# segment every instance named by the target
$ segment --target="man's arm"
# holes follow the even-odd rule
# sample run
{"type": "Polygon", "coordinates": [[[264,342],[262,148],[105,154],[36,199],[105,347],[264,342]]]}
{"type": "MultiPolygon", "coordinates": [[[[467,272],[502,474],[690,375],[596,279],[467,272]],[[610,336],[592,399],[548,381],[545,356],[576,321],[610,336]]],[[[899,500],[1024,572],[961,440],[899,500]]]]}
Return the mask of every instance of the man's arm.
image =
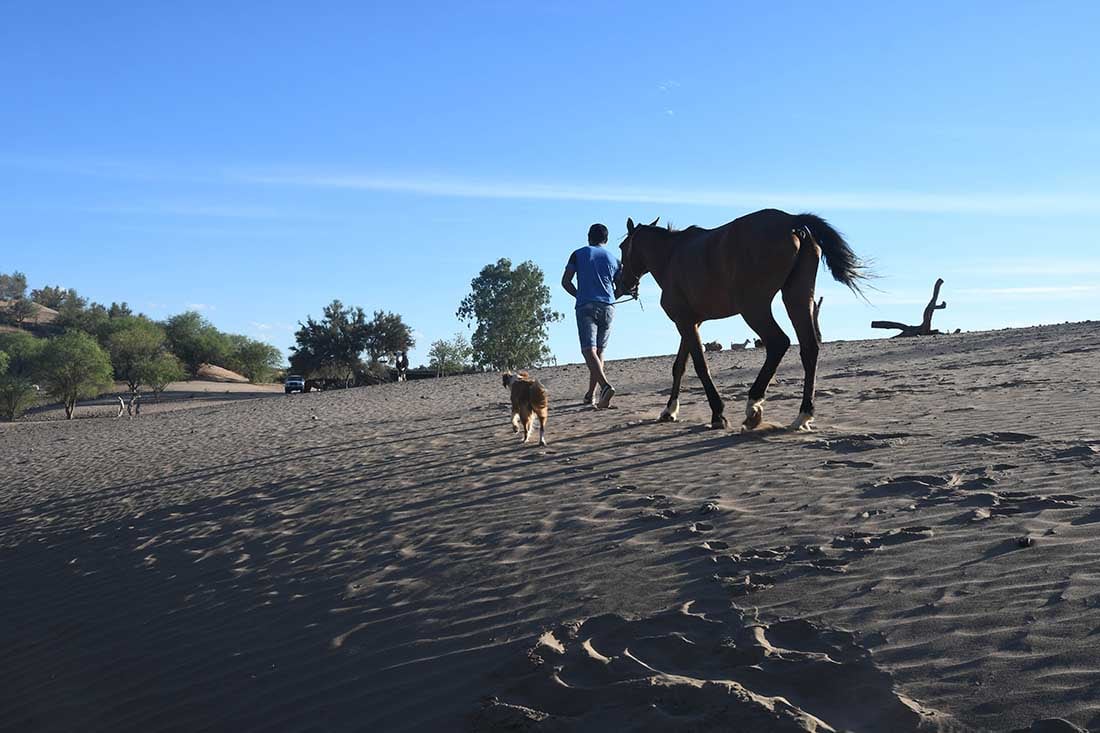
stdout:
{"type": "Polygon", "coordinates": [[[561,282],[562,286],[569,294],[575,298],[577,294],[577,290],[573,282],[575,271],[570,263],[566,268],[563,274],[561,282]]]}

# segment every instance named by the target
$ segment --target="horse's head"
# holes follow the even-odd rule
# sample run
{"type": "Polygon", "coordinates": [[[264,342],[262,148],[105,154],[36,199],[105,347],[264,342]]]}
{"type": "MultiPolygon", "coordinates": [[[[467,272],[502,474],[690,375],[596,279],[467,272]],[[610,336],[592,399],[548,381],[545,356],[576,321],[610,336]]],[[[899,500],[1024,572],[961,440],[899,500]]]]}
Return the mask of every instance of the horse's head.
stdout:
{"type": "Polygon", "coordinates": [[[618,299],[625,295],[630,294],[637,299],[640,280],[648,271],[644,258],[639,256],[639,240],[644,240],[647,230],[656,226],[659,217],[649,225],[635,225],[631,217],[627,219],[627,234],[620,246],[621,254],[621,267],[615,282],[615,298],[618,299]]]}

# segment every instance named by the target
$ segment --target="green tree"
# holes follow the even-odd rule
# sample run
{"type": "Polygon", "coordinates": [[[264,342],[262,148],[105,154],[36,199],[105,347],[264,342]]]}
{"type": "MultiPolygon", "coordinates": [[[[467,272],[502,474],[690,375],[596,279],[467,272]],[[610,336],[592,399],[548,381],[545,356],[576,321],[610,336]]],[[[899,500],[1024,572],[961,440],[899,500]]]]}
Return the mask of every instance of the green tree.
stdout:
{"type": "Polygon", "coordinates": [[[0,334],[0,416],[9,421],[13,421],[22,415],[26,408],[34,402],[37,396],[31,377],[37,366],[37,360],[43,342],[25,333],[0,334]]]}
{"type": "Polygon", "coordinates": [[[170,383],[186,379],[186,373],[180,360],[173,354],[166,352],[161,352],[148,364],[144,372],[144,379],[154,397],[159,399],[160,394],[165,390],[170,383]]]}
{"type": "Polygon", "coordinates": [[[367,320],[362,308],[345,307],[338,299],[324,308],[322,319],[318,322],[308,316],[305,324],[299,323],[299,328],[295,335],[297,345],[291,348],[291,372],[309,377],[329,377],[343,380],[346,386],[351,383],[357,371],[361,369],[360,356],[367,346],[367,320]]]}
{"type": "Polygon", "coordinates": [[[112,370],[109,356],[90,335],[77,331],[71,331],[47,341],[42,353],[38,372],[50,394],[62,401],[67,419],[72,419],[78,399],[95,397],[112,387],[112,370]]]}
{"type": "Polygon", "coordinates": [[[45,342],[25,332],[15,332],[11,333],[0,333],[0,350],[6,353],[8,357],[7,374],[32,379],[36,371],[39,358],[45,342]]]}
{"type": "Polygon", "coordinates": [[[229,339],[196,311],[188,311],[172,317],[164,324],[170,350],[180,359],[189,374],[195,375],[202,364],[224,365],[230,350],[229,339]]]}
{"type": "Polygon", "coordinates": [[[437,376],[444,376],[465,371],[469,366],[469,360],[472,355],[472,349],[463,334],[457,333],[452,340],[438,340],[433,343],[428,354],[431,368],[435,370],[437,376]]]}
{"type": "Polygon", "coordinates": [[[6,368],[0,372],[0,416],[9,421],[13,421],[22,415],[24,411],[36,401],[38,395],[33,381],[45,342],[24,332],[0,333],[0,349],[6,356],[6,368]]]}
{"type": "Polygon", "coordinates": [[[67,294],[66,290],[59,286],[46,286],[40,289],[32,289],[30,295],[31,300],[40,305],[56,310],[60,309],[64,302],[67,294]]]}
{"type": "Polygon", "coordinates": [[[512,369],[543,364],[553,359],[547,344],[549,324],[564,317],[550,308],[550,292],[544,281],[543,272],[533,262],[525,261],[513,269],[510,259],[502,258],[495,264],[487,265],[471,283],[471,291],[461,303],[456,315],[461,319],[478,324],[471,341],[474,360],[480,365],[498,369],[512,369]]]}
{"type": "Polygon", "coordinates": [[[166,349],[166,336],[163,328],[147,319],[131,317],[112,319],[112,324],[120,324],[120,328],[115,328],[107,337],[107,348],[116,379],[126,382],[131,394],[136,394],[143,383],[147,385],[150,366],[166,349]]]}
{"type": "Polygon", "coordinates": [[[15,300],[24,299],[26,292],[26,277],[24,273],[16,271],[11,274],[0,273],[0,300],[15,300]]]}
{"type": "Polygon", "coordinates": [[[132,317],[134,314],[126,302],[117,303],[113,301],[108,309],[108,316],[110,319],[114,319],[126,317],[132,317]]]}
{"type": "Polygon", "coordinates": [[[242,335],[228,335],[231,346],[226,366],[248,378],[251,383],[258,383],[270,381],[271,374],[283,364],[283,354],[275,347],[265,342],[254,340],[242,335]]]}
{"type": "Polygon", "coordinates": [[[24,322],[36,315],[37,310],[33,302],[23,297],[10,301],[6,307],[5,312],[6,317],[13,323],[18,326],[22,326],[24,322]]]}
{"type": "Polygon", "coordinates": [[[58,310],[58,316],[54,324],[65,330],[76,330],[98,336],[109,320],[108,309],[101,304],[94,302],[89,303],[87,299],[79,295],[75,289],[70,289],[65,292],[64,298],[58,310]]]}
{"type": "Polygon", "coordinates": [[[76,290],[71,288],[66,291],[58,308],[58,317],[55,324],[65,328],[80,328],[84,312],[88,304],[87,299],[79,295],[76,290]]]}
{"type": "Polygon", "coordinates": [[[372,364],[379,362],[389,363],[393,361],[393,353],[407,351],[415,346],[411,328],[404,323],[402,317],[398,314],[379,310],[374,312],[373,319],[366,325],[366,348],[372,364]]]}

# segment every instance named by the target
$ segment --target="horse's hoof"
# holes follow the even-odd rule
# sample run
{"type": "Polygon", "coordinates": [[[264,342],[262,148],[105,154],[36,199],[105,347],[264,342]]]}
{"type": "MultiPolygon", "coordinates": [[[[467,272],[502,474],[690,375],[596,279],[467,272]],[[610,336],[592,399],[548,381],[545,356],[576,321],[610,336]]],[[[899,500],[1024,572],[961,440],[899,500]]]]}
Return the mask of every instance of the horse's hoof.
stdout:
{"type": "Polygon", "coordinates": [[[659,418],[659,422],[667,423],[676,422],[677,420],[677,416],[667,412],[662,412],[659,418]]]}
{"type": "Polygon", "coordinates": [[[728,429],[728,420],[723,416],[712,419],[711,426],[712,429],[728,429]]]}
{"type": "Polygon", "coordinates": [[[756,410],[751,415],[747,416],[745,420],[742,424],[742,432],[749,432],[759,427],[763,420],[763,410],[756,410]]]}
{"type": "Polygon", "coordinates": [[[798,417],[791,425],[789,429],[794,432],[813,432],[814,428],[812,424],[813,418],[813,414],[800,413],[798,417]]]}

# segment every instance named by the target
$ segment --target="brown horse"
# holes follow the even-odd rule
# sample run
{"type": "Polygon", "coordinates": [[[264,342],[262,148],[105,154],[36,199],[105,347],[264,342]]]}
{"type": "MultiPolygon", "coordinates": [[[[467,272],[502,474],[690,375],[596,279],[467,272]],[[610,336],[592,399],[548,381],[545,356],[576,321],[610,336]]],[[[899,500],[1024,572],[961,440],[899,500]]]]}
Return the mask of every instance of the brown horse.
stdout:
{"type": "Polygon", "coordinates": [[[641,277],[650,272],[662,290],[661,305],[682,336],[673,368],[672,391],[660,419],[673,422],[677,418],[682,377],[690,354],[712,410],[712,428],[727,427],[722,400],[715,387],[706,363],[698,329],[700,322],[741,314],[746,322],[764,340],[766,360],[748,394],[749,398],[743,430],[750,430],[762,424],[765,393],[791,341],[772,316],[771,303],[780,290],[798,339],[805,376],[800,414],[791,427],[795,430],[810,430],[814,412],[814,395],[819,339],[814,312],[814,294],[817,271],[822,256],[834,278],[860,294],[860,281],[866,278],[863,265],[840,234],[823,219],[811,214],[794,215],[768,208],[745,216],[714,229],[691,227],[680,232],[651,225],[636,225],[628,218],[626,237],[621,245],[622,267],[616,286],[616,297],[636,292],[641,277]]]}

